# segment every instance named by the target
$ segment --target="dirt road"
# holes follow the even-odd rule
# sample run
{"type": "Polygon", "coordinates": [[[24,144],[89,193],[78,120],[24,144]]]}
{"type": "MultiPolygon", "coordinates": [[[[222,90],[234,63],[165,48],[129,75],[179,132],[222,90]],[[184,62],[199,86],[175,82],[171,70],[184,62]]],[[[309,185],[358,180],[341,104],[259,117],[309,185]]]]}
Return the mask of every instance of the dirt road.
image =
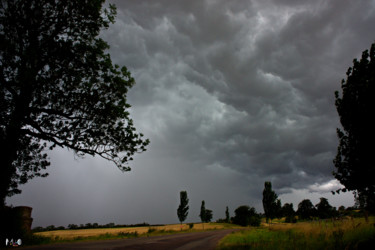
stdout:
{"type": "Polygon", "coordinates": [[[222,230],[205,232],[176,234],[163,236],[143,237],[132,239],[105,240],[101,241],[80,242],[74,243],[65,243],[30,247],[26,249],[106,249],[119,250],[121,249],[136,250],[140,249],[145,250],[149,249],[156,250],[165,250],[169,249],[184,250],[199,249],[210,250],[215,248],[219,240],[227,234],[237,230],[234,229],[230,229],[226,230],[222,230]]]}

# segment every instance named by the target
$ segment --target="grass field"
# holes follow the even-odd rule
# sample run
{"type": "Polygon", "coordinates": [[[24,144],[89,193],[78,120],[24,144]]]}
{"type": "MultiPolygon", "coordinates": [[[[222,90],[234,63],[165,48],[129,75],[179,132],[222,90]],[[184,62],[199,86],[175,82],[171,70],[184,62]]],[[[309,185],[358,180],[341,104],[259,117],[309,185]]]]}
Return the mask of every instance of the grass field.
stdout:
{"type": "MultiPolygon", "coordinates": [[[[176,224],[161,226],[134,227],[126,228],[111,228],[89,229],[60,230],[34,233],[34,235],[39,236],[50,238],[50,239],[55,241],[74,240],[94,239],[113,238],[117,238],[136,237],[144,235],[156,235],[174,233],[193,231],[202,231],[203,227],[202,223],[197,223],[190,228],[189,224],[176,224]]],[[[217,223],[204,223],[204,230],[211,230],[229,228],[235,227],[234,225],[217,223]]]]}
{"type": "Polygon", "coordinates": [[[301,222],[292,224],[290,223],[263,224],[261,227],[248,229],[228,235],[221,240],[219,244],[219,249],[223,250],[230,249],[302,249],[306,250],[311,249],[373,249],[375,242],[375,217],[370,217],[369,222],[362,218],[351,219],[349,218],[339,221],[325,220],[327,221],[301,222]]]}

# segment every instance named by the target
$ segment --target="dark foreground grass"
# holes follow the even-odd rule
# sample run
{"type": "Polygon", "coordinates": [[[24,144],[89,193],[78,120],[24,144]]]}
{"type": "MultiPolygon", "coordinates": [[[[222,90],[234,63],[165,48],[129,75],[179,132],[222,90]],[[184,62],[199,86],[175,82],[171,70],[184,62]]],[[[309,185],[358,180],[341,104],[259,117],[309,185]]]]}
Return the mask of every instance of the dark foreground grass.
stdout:
{"type": "Polygon", "coordinates": [[[279,225],[267,227],[253,228],[230,234],[225,237],[220,241],[218,249],[222,250],[233,249],[301,249],[305,250],[314,249],[375,249],[375,236],[374,217],[371,222],[367,222],[358,220],[354,221],[350,220],[341,222],[323,222],[325,223],[309,222],[290,224],[285,226],[279,225]]]}

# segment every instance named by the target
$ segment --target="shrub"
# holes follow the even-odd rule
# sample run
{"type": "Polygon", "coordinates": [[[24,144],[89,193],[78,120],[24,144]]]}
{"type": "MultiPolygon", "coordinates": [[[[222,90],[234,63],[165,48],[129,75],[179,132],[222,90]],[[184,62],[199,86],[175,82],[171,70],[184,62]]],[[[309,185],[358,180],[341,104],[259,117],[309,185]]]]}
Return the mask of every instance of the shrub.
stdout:
{"type": "Polygon", "coordinates": [[[261,222],[261,218],[260,217],[258,213],[257,215],[255,208],[247,206],[240,206],[233,212],[235,212],[235,216],[233,219],[233,223],[236,224],[243,226],[249,226],[247,225],[254,226],[259,226],[261,222]]]}

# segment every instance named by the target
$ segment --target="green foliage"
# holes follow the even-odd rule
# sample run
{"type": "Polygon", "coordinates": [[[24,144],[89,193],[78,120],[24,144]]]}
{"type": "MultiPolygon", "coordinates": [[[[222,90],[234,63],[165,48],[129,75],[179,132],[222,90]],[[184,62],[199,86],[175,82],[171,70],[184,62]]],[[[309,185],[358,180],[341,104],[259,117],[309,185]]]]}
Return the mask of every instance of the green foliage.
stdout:
{"type": "Polygon", "coordinates": [[[271,182],[265,182],[265,186],[263,192],[263,200],[262,198],[263,206],[264,210],[267,222],[268,222],[268,219],[279,218],[281,217],[281,203],[276,193],[272,190],[272,186],[271,182]]]}
{"type": "Polygon", "coordinates": [[[375,195],[373,195],[368,192],[355,191],[354,193],[355,199],[355,206],[360,209],[365,210],[369,210],[370,212],[375,214],[375,195]]]}
{"type": "Polygon", "coordinates": [[[370,210],[375,211],[375,168],[372,157],[374,147],[375,135],[372,131],[374,127],[372,119],[375,109],[375,99],[373,95],[375,92],[375,43],[371,45],[370,53],[367,49],[363,52],[360,61],[353,59],[353,66],[349,68],[346,74],[348,79],[342,81],[342,93],[335,91],[335,105],[340,118],[342,129],[337,129],[337,133],[339,140],[339,144],[336,156],[334,162],[336,169],[332,174],[346,187],[340,191],[355,191],[359,196],[363,196],[365,200],[364,205],[370,210]]]}
{"type": "Polygon", "coordinates": [[[225,213],[226,216],[225,221],[226,223],[230,223],[230,218],[229,209],[227,205],[225,213]]]}
{"type": "Polygon", "coordinates": [[[78,225],[74,224],[69,224],[68,227],[68,229],[78,229],[79,228],[78,225]]]}
{"type": "Polygon", "coordinates": [[[158,230],[155,228],[149,228],[147,233],[149,234],[154,232],[158,230]]]}
{"type": "Polygon", "coordinates": [[[213,214],[212,210],[206,209],[205,212],[205,222],[211,222],[212,218],[213,218],[213,214]]]}
{"type": "Polygon", "coordinates": [[[326,198],[321,197],[320,200],[320,201],[316,206],[316,212],[318,217],[322,219],[330,218],[334,216],[335,214],[335,212],[332,206],[331,206],[326,198]]]}
{"type": "Polygon", "coordinates": [[[299,217],[299,219],[306,220],[312,219],[315,215],[316,214],[315,209],[313,205],[309,199],[305,199],[299,203],[297,213],[299,217]]]}
{"type": "Polygon", "coordinates": [[[20,193],[18,186],[37,176],[46,177],[47,173],[41,173],[50,164],[45,149],[58,146],[70,149],[79,156],[96,155],[113,162],[121,171],[130,171],[128,164],[134,154],[145,151],[149,141],[142,139],[143,134],[137,134],[130,115],[126,95],[135,82],[127,68],[112,64],[110,55],[106,52],[109,47],[99,36],[101,30],[108,28],[109,24],[114,22],[116,11],[114,6],[110,5],[107,9],[103,9],[104,0],[83,1],[79,0],[63,1],[35,0],[5,0],[0,3],[0,155],[2,162],[0,185],[0,197],[4,205],[5,196],[20,193]]]}
{"type": "Polygon", "coordinates": [[[48,226],[46,227],[47,231],[51,231],[56,230],[56,227],[53,225],[48,226]]]}
{"type": "Polygon", "coordinates": [[[205,206],[205,201],[203,200],[202,202],[199,216],[200,216],[202,222],[204,223],[211,222],[213,215],[212,210],[206,209],[205,206]]]}
{"type": "Polygon", "coordinates": [[[281,210],[282,212],[282,216],[286,217],[285,218],[285,222],[288,223],[292,223],[296,222],[295,216],[295,212],[293,207],[293,203],[285,203],[282,208],[281,210]]]}
{"type": "Polygon", "coordinates": [[[233,212],[235,212],[235,216],[233,218],[233,223],[238,225],[245,226],[249,226],[247,225],[254,226],[259,226],[261,222],[261,219],[259,214],[257,214],[255,208],[247,206],[240,206],[233,212]]]}
{"type": "Polygon", "coordinates": [[[287,216],[289,217],[285,217],[285,223],[296,223],[297,221],[297,220],[295,216],[287,216]]]}
{"type": "MultiPolygon", "coordinates": [[[[53,239],[48,237],[41,236],[35,235],[30,235],[27,237],[22,238],[22,244],[23,246],[34,245],[48,244],[53,242],[53,239]]],[[[59,238],[55,238],[55,240],[59,240],[59,238]]]]}
{"type": "Polygon", "coordinates": [[[202,222],[206,222],[206,212],[205,205],[205,201],[203,200],[201,204],[200,212],[199,217],[200,217],[202,222]]]}
{"type": "Polygon", "coordinates": [[[121,238],[135,238],[139,237],[139,236],[138,232],[134,231],[136,232],[121,232],[116,235],[119,236],[121,238]]]}
{"type": "Polygon", "coordinates": [[[187,196],[187,192],[185,191],[181,191],[180,194],[180,204],[177,210],[177,214],[180,222],[182,225],[182,222],[186,220],[188,213],[189,208],[188,204],[189,200],[187,196]]]}

